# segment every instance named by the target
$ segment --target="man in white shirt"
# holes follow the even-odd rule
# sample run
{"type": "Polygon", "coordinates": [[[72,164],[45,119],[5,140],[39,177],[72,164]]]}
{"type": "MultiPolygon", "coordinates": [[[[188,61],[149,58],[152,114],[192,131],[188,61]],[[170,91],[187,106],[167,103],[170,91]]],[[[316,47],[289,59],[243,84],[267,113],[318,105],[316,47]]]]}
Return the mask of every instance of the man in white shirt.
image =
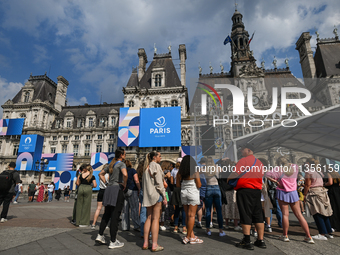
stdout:
{"type": "Polygon", "coordinates": [[[54,185],[52,181],[48,186],[48,202],[51,202],[53,198],[54,185]]]}

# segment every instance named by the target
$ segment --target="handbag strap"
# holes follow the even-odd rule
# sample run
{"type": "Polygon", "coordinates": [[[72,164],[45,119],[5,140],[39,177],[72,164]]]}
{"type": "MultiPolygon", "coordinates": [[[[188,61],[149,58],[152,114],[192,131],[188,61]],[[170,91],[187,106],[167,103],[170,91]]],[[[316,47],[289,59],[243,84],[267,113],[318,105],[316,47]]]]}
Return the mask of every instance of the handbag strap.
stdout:
{"type": "Polygon", "coordinates": [[[256,164],[257,160],[255,157],[255,160],[253,164],[249,170],[247,170],[240,174],[238,178],[240,178],[245,174],[250,171],[255,164],[256,164]]]}

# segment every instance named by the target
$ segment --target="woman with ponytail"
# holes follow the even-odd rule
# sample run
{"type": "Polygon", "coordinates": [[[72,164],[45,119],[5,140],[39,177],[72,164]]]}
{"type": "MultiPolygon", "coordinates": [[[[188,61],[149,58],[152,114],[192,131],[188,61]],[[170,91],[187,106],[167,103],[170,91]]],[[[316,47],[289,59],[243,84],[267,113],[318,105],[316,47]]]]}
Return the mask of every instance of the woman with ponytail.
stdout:
{"type": "Polygon", "coordinates": [[[77,203],[76,214],[76,224],[80,227],[87,227],[90,223],[91,202],[92,198],[92,187],[94,188],[97,186],[95,178],[93,175],[93,170],[90,164],[87,164],[82,173],[78,175],[77,179],[76,184],[79,188],[78,189],[77,203]]]}
{"type": "Polygon", "coordinates": [[[96,242],[104,244],[106,243],[105,238],[103,234],[106,227],[111,218],[110,230],[111,242],[110,240],[109,249],[120,248],[124,246],[124,243],[119,242],[116,238],[118,230],[118,226],[120,217],[125,200],[123,191],[126,187],[128,176],[125,163],[123,163],[123,159],[124,161],[126,156],[125,150],[121,149],[117,149],[115,152],[115,158],[110,162],[109,166],[103,169],[99,174],[99,178],[104,182],[107,187],[105,190],[102,203],[105,208],[104,214],[100,225],[99,234],[97,235],[96,242]],[[109,181],[107,182],[105,178],[105,174],[109,173],[109,181]]]}
{"type": "Polygon", "coordinates": [[[165,206],[167,205],[167,200],[164,185],[163,183],[164,179],[164,174],[159,164],[161,160],[161,153],[153,151],[149,153],[146,157],[143,168],[144,172],[142,180],[143,194],[143,202],[142,206],[147,208],[147,217],[144,226],[144,239],[143,250],[149,249],[149,243],[148,234],[151,228],[152,240],[152,245],[151,250],[155,252],[164,250],[164,248],[158,245],[159,224],[160,214],[162,206],[162,201],[165,206]]]}
{"type": "Polygon", "coordinates": [[[277,166],[271,171],[266,173],[266,177],[271,181],[277,184],[276,192],[277,198],[282,212],[282,216],[283,235],[279,238],[285,242],[289,242],[288,234],[289,222],[289,205],[298,220],[306,235],[304,241],[311,244],[315,244],[310,234],[308,224],[302,214],[300,209],[299,198],[297,191],[297,178],[299,170],[298,166],[296,164],[292,164],[284,157],[280,157],[277,161],[277,166]]]}

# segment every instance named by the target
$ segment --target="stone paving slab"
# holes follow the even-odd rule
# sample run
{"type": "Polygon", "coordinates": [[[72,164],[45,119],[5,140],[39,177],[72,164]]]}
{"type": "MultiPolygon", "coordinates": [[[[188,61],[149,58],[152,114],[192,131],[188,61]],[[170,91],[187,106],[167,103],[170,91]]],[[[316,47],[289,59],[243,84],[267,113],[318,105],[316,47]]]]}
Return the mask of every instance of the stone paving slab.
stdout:
{"type": "MultiPolygon", "coordinates": [[[[0,255],[7,254],[23,254],[27,255],[32,254],[79,254],[83,255],[92,254],[148,254],[152,251],[143,251],[141,249],[143,242],[139,232],[133,231],[119,231],[118,235],[118,239],[126,244],[123,248],[112,250],[108,249],[108,245],[99,245],[95,243],[95,239],[98,233],[98,224],[95,231],[89,228],[78,228],[69,223],[73,209],[73,199],[69,204],[62,201],[54,201],[51,203],[28,203],[23,201],[15,205],[11,204],[8,222],[0,224],[0,255]]],[[[169,231],[160,231],[159,244],[165,247],[163,254],[222,254],[226,253],[235,255],[242,254],[306,254],[310,255],[319,254],[337,254],[340,246],[339,232],[335,233],[336,237],[327,241],[318,241],[313,245],[302,242],[304,234],[294,215],[290,213],[290,222],[289,237],[291,241],[287,243],[278,240],[278,236],[282,234],[282,229],[279,229],[274,219],[272,225],[273,229],[272,233],[265,233],[265,241],[267,245],[268,249],[262,249],[255,247],[255,251],[249,251],[237,248],[233,245],[242,239],[242,233],[231,230],[226,230],[227,237],[218,237],[218,229],[212,229],[212,236],[207,236],[204,229],[194,229],[196,235],[204,240],[204,244],[189,245],[191,244],[183,245],[181,242],[182,234],[176,234],[169,231]]],[[[316,228],[312,218],[307,218],[312,235],[317,234],[316,228]]],[[[96,200],[92,200],[91,217],[92,219],[96,208],[96,200]]],[[[109,241],[109,232],[107,229],[104,234],[108,243],[109,241]]],[[[254,242],[255,238],[251,237],[254,242]]],[[[216,225],[216,219],[214,219],[216,225]]]]}

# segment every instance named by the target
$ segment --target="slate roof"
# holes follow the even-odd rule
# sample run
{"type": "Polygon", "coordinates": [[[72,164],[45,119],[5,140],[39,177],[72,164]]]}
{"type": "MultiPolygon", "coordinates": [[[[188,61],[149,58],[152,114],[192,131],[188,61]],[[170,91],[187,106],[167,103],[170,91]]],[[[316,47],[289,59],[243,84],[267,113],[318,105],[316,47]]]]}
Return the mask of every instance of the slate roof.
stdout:
{"type": "Polygon", "coordinates": [[[85,118],[88,112],[91,110],[94,112],[97,117],[104,116],[108,116],[111,110],[114,109],[119,113],[119,108],[123,107],[123,103],[109,104],[103,103],[105,104],[95,105],[88,105],[88,104],[76,106],[69,106],[63,107],[62,111],[60,113],[57,118],[58,119],[64,118],[65,116],[68,112],[72,112],[73,113],[75,118],[85,118]]]}
{"type": "Polygon", "coordinates": [[[137,69],[133,69],[133,70],[130,77],[126,87],[138,87],[138,78],[137,69]]]}
{"type": "Polygon", "coordinates": [[[320,41],[317,45],[317,48],[315,53],[314,60],[316,67],[316,77],[318,78],[325,77],[329,77],[332,75],[340,75],[340,41],[335,39],[333,40],[325,40],[324,42],[320,41]]]}
{"type": "MultiPolygon", "coordinates": [[[[37,99],[39,99],[42,101],[50,101],[49,96],[50,92],[52,96],[52,100],[51,103],[54,104],[56,95],[57,88],[57,84],[52,80],[45,74],[46,75],[34,76],[31,75],[29,79],[28,80],[34,87],[34,94],[32,100],[33,101],[37,99]]],[[[22,88],[13,99],[12,98],[13,103],[19,103],[21,102],[22,92],[22,88]]]]}
{"type": "Polygon", "coordinates": [[[175,67],[172,60],[171,54],[156,54],[144,75],[140,81],[140,88],[147,88],[147,89],[151,88],[151,73],[154,67],[155,68],[164,68],[165,72],[165,87],[175,87],[182,86],[175,67]]]}

